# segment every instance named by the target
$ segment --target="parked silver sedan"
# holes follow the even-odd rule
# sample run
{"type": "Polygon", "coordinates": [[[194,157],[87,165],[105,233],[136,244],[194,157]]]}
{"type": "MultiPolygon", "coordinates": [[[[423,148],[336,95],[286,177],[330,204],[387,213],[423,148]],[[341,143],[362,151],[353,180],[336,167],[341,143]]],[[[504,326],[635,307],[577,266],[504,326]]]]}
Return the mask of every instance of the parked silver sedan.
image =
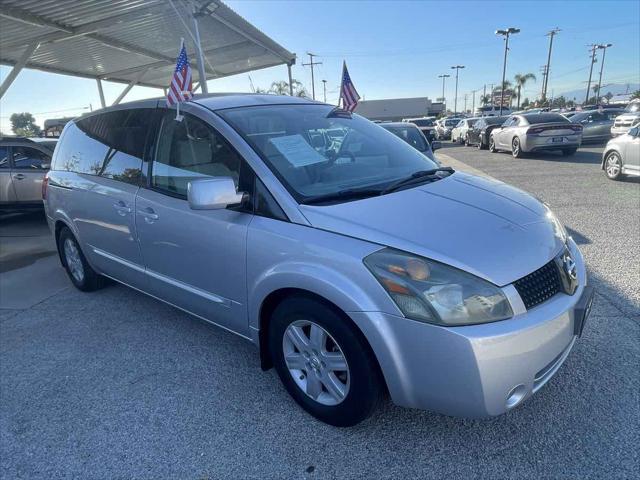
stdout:
{"type": "Polygon", "coordinates": [[[514,115],[509,117],[502,126],[493,130],[489,142],[489,150],[492,152],[509,150],[516,159],[529,152],[559,150],[565,155],[573,155],[581,144],[583,127],[578,124],[573,123],[561,114],[553,113],[539,113],[535,114],[514,115]]]}
{"type": "Polygon", "coordinates": [[[640,127],[634,127],[625,134],[614,138],[608,142],[603,152],[602,167],[609,179],[618,180],[625,175],[640,175],[640,127]]]}

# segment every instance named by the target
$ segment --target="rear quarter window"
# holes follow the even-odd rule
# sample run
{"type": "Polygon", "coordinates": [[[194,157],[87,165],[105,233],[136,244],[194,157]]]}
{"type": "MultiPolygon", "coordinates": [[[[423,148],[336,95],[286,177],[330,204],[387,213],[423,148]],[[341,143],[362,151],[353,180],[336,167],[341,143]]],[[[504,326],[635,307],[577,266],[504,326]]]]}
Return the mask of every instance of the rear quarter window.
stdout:
{"type": "Polygon", "coordinates": [[[125,109],[86,117],[68,124],[56,150],[54,169],[99,176],[129,183],[137,183],[140,178],[146,140],[153,109],[125,109]]]}

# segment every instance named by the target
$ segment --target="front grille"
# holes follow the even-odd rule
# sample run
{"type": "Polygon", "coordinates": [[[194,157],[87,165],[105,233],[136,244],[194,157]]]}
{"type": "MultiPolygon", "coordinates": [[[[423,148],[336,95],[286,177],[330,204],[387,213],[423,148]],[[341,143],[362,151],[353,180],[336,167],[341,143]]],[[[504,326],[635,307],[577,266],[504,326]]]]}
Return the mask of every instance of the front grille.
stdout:
{"type": "Polygon", "coordinates": [[[529,309],[547,300],[556,294],[562,291],[562,285],[556,262],[552,260],[541,268],[513,283],[515,287],[524,303],[526,308],[529,309]]]}

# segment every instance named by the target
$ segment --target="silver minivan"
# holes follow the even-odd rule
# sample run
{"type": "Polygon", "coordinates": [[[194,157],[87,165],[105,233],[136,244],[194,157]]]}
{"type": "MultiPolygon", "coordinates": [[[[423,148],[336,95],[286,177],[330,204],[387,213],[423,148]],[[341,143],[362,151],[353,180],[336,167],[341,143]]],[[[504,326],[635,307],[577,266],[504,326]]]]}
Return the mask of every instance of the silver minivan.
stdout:
{"type": "Polygon", "coordinates": [[[182,119],[161,100],[140,101],[95,112],[69,123],[62,134],[43,193],[48,221],[57,241],[61,261],[75,287],[87,291],[99,288],[107,276],[246,338],[259,348],[262,369],[274,367],[288,392],[308,412],[330,425],[351,426],[365,419],[388,393],[395,404],[466,417],[496,416],[512,409],[539,390],[559,369],[582,332],[593,299],[581,253],[549,208],[524,192],[497,181],[442,168],[394,134],[361,117],[335,107],[305,99],[267,95],[200,96],[182,107],[182,119]]]}

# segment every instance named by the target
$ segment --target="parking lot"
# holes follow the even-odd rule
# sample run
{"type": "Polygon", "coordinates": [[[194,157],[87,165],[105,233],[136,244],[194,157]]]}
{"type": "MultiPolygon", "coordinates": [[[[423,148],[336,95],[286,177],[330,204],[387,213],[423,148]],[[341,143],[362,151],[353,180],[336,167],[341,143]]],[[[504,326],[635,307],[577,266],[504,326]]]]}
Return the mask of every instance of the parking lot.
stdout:
{"type": "Polygon", "coordinates": [[[548,203],[583,250],[598,295],[582,338],[555,377],[534,397],[504,416],[486,420],[463,420],[387,405],[368,420],[352,429],[339,429],[318,422],[298,408],[281,385],[274,371],[261,372],[256,350],[248,342],[135,291],[115,284],[89,295],[75,290],[62,272],[42,215],[12,215],[0,219],[1,286],[0,291],[0,473],[3,478],[397,478],[629,478],[638,476],[640,432],[640,177],[612,183],[600,169],[602,146],[581,148],[575,156],[533,155],[523,159],[445,143],[438,154],[445,164],[482,173],[522,188],[548,203]]]}

